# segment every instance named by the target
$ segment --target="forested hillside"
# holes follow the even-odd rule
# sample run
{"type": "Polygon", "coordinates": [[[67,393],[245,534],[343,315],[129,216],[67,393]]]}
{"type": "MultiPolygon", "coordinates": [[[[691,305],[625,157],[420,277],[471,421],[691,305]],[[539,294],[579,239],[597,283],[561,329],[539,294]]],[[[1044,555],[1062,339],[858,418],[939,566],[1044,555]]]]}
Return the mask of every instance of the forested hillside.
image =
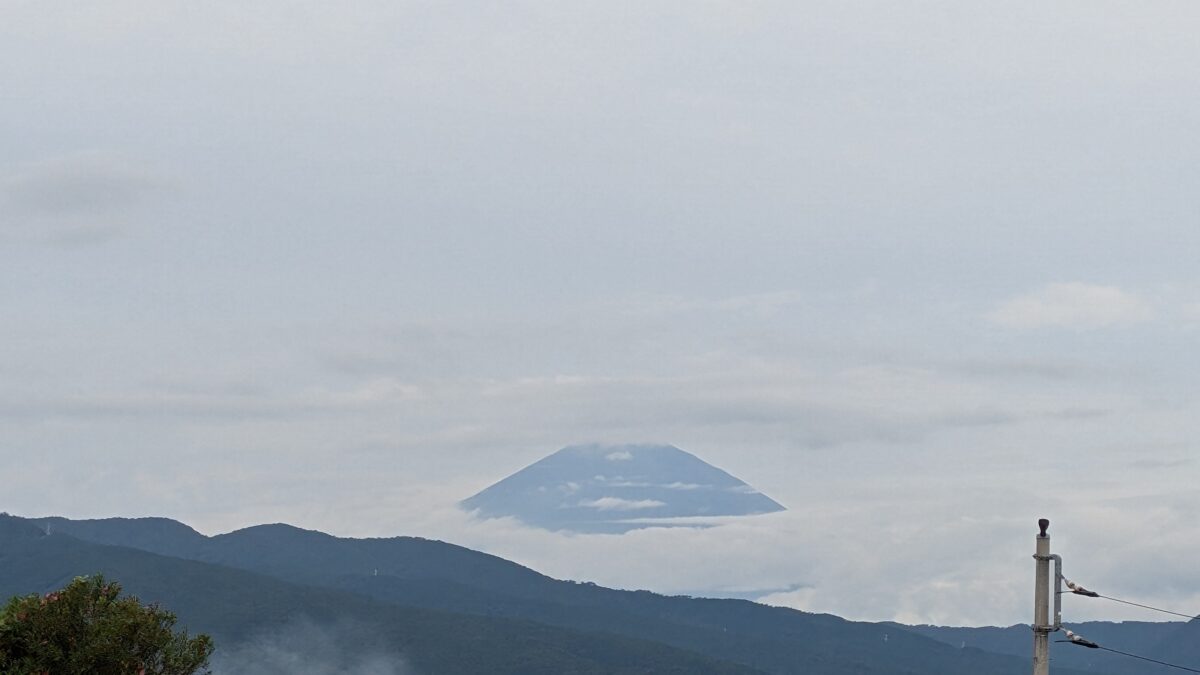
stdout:
{"type": "Polygon", "coordinates": [[[954,646],[886,624],[863,623],[743,601],[664,596],[644,591],[624,591],[553,579],[503,559],[446,543],[415,538],[345,539],[283,525],[264,525],[212,537],[165,519],[119,519],[88,521],[9,519],[10,524],[24,525],[22,557],[0,557],[4,570],[25,565],[3,592],[26,592],[55,584],[61,576],[100,570],[124,581],[130,590],[171,604],[186,619],[226,640],[245,640],[257,630],[300,616],[322,624],[351,618],[381,627],[375,633],[414,652],[413,661],[441,665],[494,657],[545,658],[544,649],[601,669],[632,664],[662,663],[649,673],[684,667],[693,672],[738,672],[737,667],[772,673],[960,675],[1024,675],[1028,659],[954,646]],[[475,649],[460,653],[450,644],[469,634],[475,649]]]}

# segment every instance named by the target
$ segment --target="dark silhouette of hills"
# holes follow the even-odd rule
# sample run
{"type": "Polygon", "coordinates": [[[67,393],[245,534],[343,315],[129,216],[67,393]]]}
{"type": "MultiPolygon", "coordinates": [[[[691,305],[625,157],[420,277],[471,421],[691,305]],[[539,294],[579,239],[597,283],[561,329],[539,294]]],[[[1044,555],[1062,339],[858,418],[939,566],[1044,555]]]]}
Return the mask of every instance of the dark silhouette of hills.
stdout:
{"type": "MultiPolygon", "coordinates": [[[[1200,670],[1200,623],[1194,620],[1190,622],[1081,622],[1069,624],[1070,629],[1103,646],[1200,670]]],[[[1023,656],[1030,651],[1030,629],[1026,624],[1006,627],[950,627],[922,625],[902,628],[957,646],[965,645],[996,653],[1023,656]]],[[[1053,644],[1052,660],[1056,669],[1061,666],[1087,672],[1101,672],[1113,675],[1155,675],[1182,672],[1177,670],[1116,654],[1064,644],[1053,644]]],[[[1063,638],[1052,635],[1052,640],[1063,638]]]]}
{"type": "MultiPolygon", "coordinates": [[[[557,675],[561,673],[700,673],[748,675],[757,671],[740,665],[721,662],[655,642],[601,633],[584,633],[516,619],[450,613],[378,601],[348,592],[290,583],[261,574],[129,548],[92,543],[7,516],[0,516],[0,597],[56,590],[77,575],[101,573],[121,582],[127,592],[149,602],[157,602],[177,613],[189,630],[212,633],[221,645],[236,645],[301,618],[320,626],[336,627],[347,655],[384,645],[402,654],[409,665],[421,674],[497,673],[557,675]]],[[[108,534],[123,529],[111,520],[97,527],[108,534]]]]}
{"type": "MultiPolygon", "coordinates": [[[[622,591],[550,578],[506,560],[442,542],[407,537],[380,539],[345,539],[284,525],[263,525],[210,538],[163,519],[72,521],[61,519],[26,521],[37,533],[49,526],[52,540],[77,538],[77,545],[122,541],[125,547],[99,547],[131,554],[166,556],[231,575],[227,583],[244,584],[247,578],[271,581],[253,594],[272,622],[306,609],[293,603],[283,610],[272,603],[278,588],[303,588],[322,609],[313,613],[325,620],[344,613],[387,624],[394,612],[425,611],[460,622],[496,620],[500,624],[466,624],[486,635],[509,635],[514,626],[533,627],[540,640],[587,645],[589,637],[602,636],[608,649],[649,650],[645,643],[672,650],[655,655],[665,663],[688,656],[714,672],[735,663],[752,670],[773,673],[960,675],[1023,675],[1028,669],[1028,655],[1006,656],[971,647],[964,649],[892,625],[851,622],[837,617],[764,606],[746,601],[664,596],[644,591],[622,591]]],[[[185,596],[194,587],[227,582],[219,578],[197,580],[158,568],[135,575],[131,589],[147,587],[166,603],[181,602],[180,613],[244,638],[255,614],[244,602],[234,602],[223,619],[225,598],[185,596]]],[[[81,558],[71,574],[93,571],[81,558]]],[[[0,573],[9,565],[0,553],[0,573]]],[[[113,573],[119,578],[130,570],[127,566],[113,573]]]]}
{"type": "Polygon", "coordinates": [[[580,445],[563,448],[461,502],[462,507],[485,517],[516,517],[525,523],[546,529],[596,533],[619,532],[646,526],[647,521],[661,522],[684,517],[742,516],[782,511],[784,507],[733,476],[672,445],[580,445]]]}

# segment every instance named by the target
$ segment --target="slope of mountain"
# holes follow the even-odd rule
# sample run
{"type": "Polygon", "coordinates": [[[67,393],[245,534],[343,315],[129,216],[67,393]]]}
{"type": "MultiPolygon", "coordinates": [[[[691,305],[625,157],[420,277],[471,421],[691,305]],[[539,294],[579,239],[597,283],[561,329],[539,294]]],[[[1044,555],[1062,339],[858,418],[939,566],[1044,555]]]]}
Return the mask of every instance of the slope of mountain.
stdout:
{"type": "MultiPolygon", "coordinates": [[[[153,517],[133,519],[102,519],[85,521],[89,535],[86,539],[115,546],[122,546],[155,552],[171,551],[170,555],[191,558],[191,554],[204,546],[208,538],[183,523],[166,518],[153,517]]],[[[66,532],[71,535],[80,525],[61,517],[49,517],[35,520],[46,534],[66,532]]]]}
{"type": "MultiPolygon", "coordinates": [[[[1200,671],[1200,619],[1193,619],[1185,623],[1178,624],[1178,630],[1164,637],[1157,643],[1148,649],[1144,654],[1169,662],[1185,666],[1200,671]]],[[[1175,669],[1175,673],[1181,672],[1175,669]]]]}
{"type": "MultiPolygon", "coordinates": [[[[198,535],[184,539],[178,555],[269,575],[294,582],[351,592],[378,602],[490,617],[527,620],[593,634],[598,632],[647,639],[723,661],[730,661],[771,673],[909,673],[927,675],[974,673],[981,675],[1025,674],[1028,659],[995,655],[973,648],[961,649],[886,625],[850,622],[836,617],[763,606],[746,601],[667,597],[643,591],[630,592],[552,579],[503,559],[445,543],[411,538],[349,540],[283,525],[267,525],[209,538],[198,535]]],[[[51,530],[97,541],[114,536],[126,542],[154,540],[136,533],[148,524],[140,520],[74,521],[52,520],[51,530]]],[[[171,555],[174,544],[156,542],[157,552],[171,555]]]]}
{"type": "Polygon", "coordinates": [[[751,674],[755,670],[736,664],[726,663],[649,641],[599,633],[583,633],[520,620],[465,615],[378,602],[360,595],[284,582],[264,575],[122,547],[96,544],[45,530],[32,523],[0,515],[0,597],[45,592],[62,586],[75,575],[101,573],[122,583],[126,591],[148,602],[158,602],[177,613],[189,630],[208,632],[227,648],[287,626],[300,619],[337,630],[347,656],[382,645],[400,654],[420,674],[480,673],[678,673],[751,674]]]}
{"type": "Polygon", "coordinates": [[[526,523],[547,529],[583,532],[622,532],[644,526],[646,522],[685,517],[741,516],[781,511],[784,507],[733,476],[674,446],[638,445],[584,445],[565,447],[463,501],[461,506],[484,517],[515,517],[526,523]]]}

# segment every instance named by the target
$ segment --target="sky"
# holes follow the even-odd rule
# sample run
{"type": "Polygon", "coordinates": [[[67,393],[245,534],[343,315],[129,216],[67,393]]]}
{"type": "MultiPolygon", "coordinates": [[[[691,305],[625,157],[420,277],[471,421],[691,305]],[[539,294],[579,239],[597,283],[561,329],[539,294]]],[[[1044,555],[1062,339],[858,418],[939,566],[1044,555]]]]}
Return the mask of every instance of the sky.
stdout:
{"type": "MultiPolygon", "coordinates": [[[[419,535],[465,544],[564,578],[672,593],[733,594],[854,619],[969,625],[1028,622],[1037,518],[1047,517],[1068,577],[1100,592],[1191,614],[1200,611],[1197,451],[1200,314],[1200,48],[1196,2],[618,2],[237,2],[0,0],[0,317],[0,510],[26,516],[170,516],[210,534],[280,520],[345,536],[419,535]],[[620,535],[564,535],[463,514],[456,502],[567,444],[672,443],[744,480],[790,509],[713,528],[647,529],[620,535]]],[[[1160,619],[1141,609],[1068,600],[1064,619],[1160,619]]]]}

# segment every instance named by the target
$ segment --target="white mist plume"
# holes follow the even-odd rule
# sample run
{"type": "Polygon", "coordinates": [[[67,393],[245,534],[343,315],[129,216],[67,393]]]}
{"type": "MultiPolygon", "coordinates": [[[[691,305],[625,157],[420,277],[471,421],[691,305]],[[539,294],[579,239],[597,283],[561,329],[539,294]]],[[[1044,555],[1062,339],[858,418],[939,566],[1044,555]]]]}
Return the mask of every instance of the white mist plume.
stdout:
{"type": "Polygon", "coordinates": [[[307,620],[297,620],[227,648],[219,647],[212,660],[212,675],[416,675],[397,652],[371,638],[371,628],[342,622],[330,625],[320,625],[307,620]]]}

